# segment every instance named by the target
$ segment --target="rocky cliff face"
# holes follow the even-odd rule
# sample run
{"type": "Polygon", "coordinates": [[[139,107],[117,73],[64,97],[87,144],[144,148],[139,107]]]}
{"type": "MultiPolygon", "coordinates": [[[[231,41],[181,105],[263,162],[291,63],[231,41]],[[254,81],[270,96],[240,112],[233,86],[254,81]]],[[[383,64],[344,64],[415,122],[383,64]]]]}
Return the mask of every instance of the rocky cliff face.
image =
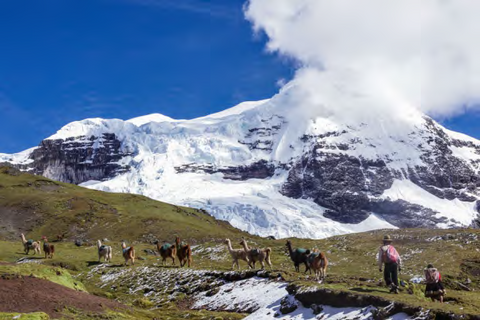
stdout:
{"type": "Polygon", "coordinates": [[[335,234],[391,227],[425,227],[478,226],[480,218],[480,141],[449,131],[423,115],[407,121],[398,121],[389,128],[380,130],[377,122],[352,124],[332,123],[331,119],[315,119],[303,128],[268,102],[237,107],[205,118],[182,121],[157,116],[150,122],[148,116],[132,121],[91,119],[70,124],[32,150],[18,155],[0,155],[0,161],[14,163],[24,170],[29,170],[55,180],[85,185],[99,190],[138,193],[163,201],[205,209],[215,216],[249,232],[279,237],[294,236],[319,238],[335,234]]]}
{"type": "MultiPolygon", "coordinates": [[[[410,147],[418,149],[423,164],[394,169],[387,165],[394,160],[384,159],[367,159],[361,156],[355,157],[347,155],[348,150],[363,142],[354,140],[347,144],[327,143],[326,138],[331,136],[340,137],[348,132],[331,132],[325,135],[302,137],[303,141],[310,144],[310,150],[294,163],[289,173],[287,181],[282,187],[281,192],[288,197],[310,199],[326,209],[325,216],[343,223],[358,223],[365,220],[373,211],[396,227],[433,227],[440,223],[451,225],[458,223],[454,218],[436,217],[435,211],[423,206],[402,200],[393,200],[378,198],[387,190],[391,188],[395,179],[407,179],[440,199],[457,200],[474,204],[480,195],[480,176],[478,172],[479,160],[466,161],[453,155],[452,147],[466,147],[480,156],[480,145],[451,138],[436,124],[427,117],[424,129],[417,133],[422,136],[423,144],[410,147]],[[343,151],[335,154],[326,151],[335,149],[343,151]]],[[[480,208],[475,204],[475,210],[480,213],[480,208]]]]}
{"type": "Polygon", "coordinates": [[[93,136],[87,137],[83,136],[64,139],[46,140],[42,141],[38,147],[31,153],[29,158],[33,160],[28,167],[29,171],[46,177],[54,180],[77,184],[91,180],[105,180],[126,172],[130,166],[120,164],[120,160],[130,155],[121,150],[121,141],[119,141],[114,133],[105,133],[99,137],[93,136]]]}

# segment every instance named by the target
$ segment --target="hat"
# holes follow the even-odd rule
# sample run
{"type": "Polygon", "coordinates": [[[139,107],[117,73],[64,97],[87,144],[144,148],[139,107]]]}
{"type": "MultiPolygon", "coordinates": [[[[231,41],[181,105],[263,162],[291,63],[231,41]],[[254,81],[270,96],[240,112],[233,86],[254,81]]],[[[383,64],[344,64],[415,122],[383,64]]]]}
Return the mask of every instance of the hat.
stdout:
{"type": "Polygon", "coordinates": [[[428,269],[433,268],[434,268],[432,264],[428,264],[427,267],[428,269]]]}
{"type": "Polygon", "coordinates": [[[384,242],[392,242],[393,241],[391,237],[389,235],[385,235],[383,239],[384,242]]]}

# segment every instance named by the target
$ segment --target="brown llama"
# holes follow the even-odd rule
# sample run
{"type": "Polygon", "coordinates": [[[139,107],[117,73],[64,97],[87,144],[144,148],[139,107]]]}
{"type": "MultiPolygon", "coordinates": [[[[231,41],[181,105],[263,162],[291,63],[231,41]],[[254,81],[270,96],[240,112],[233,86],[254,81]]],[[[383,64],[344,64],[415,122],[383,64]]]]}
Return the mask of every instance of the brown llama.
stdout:
{"type": "Polygon", "coordinates": [[[173,245],[168,243],[164,243],[163,245],[160,245],[160,242],[157,241],[156,246],[157,244],[157,249],[159,253],[162,258],[162,267],[165,263],[167,258],[171,258],[172,260],[172,265],[175,265],[176,250],[176,246],[173,245]]]}
{"type": "Polygon", "coordinates": [[[132,265],[134,265],[135,261],[135,251],[133,246],[127,247],[124,241],[123,240],[121,247],[122,245],[122,253],[125,260],[125,266],[127,266],[128,260],[130,260],[132,261],[132,265]]]}
{"type": "Polygon", "coordinates": [[[246,252],[242,249],[233,249],[231,243],[230,239],[225,239],[224,243],[227,245],[228,249],[229,252],[232,257],[232,269],[233,271],[235,264],[239,270],[240,269],[238,260],[243,260],[247,262],[247,264],[249,264],[249,260],[246,252]]]}
{"type": "Polygon", "coordinates": [[[24,252],[28,255],[30,250],[34,250],[34,256],[36,253],[41,254],[40,243],[40,241],[36,241],[30,240],[27,241],[23,233],[21,233],[22,244],[23,244],[24,248],[24,252]]]}
{"type": "Polygon", "coordinates": [[[49,259],[47,258],[53,259],[53,258],[55,251],[54,245],[49,244],[46,236],[42,236],[43,244],[43,248],[45,255],[45,259],[49,259]]]}
{"type": "Polygon", "coordinates": [[[59,242],[64,240],[66,236],[67,233],[65,232],[61,234],[58,234],[57,237],[56,242],[59,242]]]}
{"type": "Polygon", "coordinates": [[[247,254],[247,256],[249,260],[249,267],[251,268],[255,268],[255,265],[257,261],[261,263],[263,270],[265,267],[265,260],[270,267],[271,270],[272,268],[272,264],[270,259],[271,253],[271,248],[266,247],[268,248],[260,249],[256,248],[250,249],[245,239],[243,237],[241,243],[239,244],[243,246],[244,250],[247,254]]]}
{"type": "Polygon", "coordinates": [[[188,263],[188,267],[191,267],[192,261],[192,251],[190,245],[186,243],[181,242],[180,238],[176,236],[175,244],[176,242],[176,250],[177,256],[179,260],[180,266],[181,267],[188,263]]]}
{"type": "Polygon", "coordinates": [[[315,281],[324,280],[327,274],[328,260],[323,252],[319,252],[318,250],[314,250],[308,257],[308,263],[311,269],[313,269],[315,274],[315,281]]]}

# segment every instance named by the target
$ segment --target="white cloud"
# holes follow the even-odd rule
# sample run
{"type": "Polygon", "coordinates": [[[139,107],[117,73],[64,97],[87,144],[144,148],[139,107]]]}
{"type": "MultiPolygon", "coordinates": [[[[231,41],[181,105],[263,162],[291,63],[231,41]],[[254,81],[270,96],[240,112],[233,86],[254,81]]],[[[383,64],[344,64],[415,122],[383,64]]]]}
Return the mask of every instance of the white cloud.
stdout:
{"type": "MultiPolygon", "coordinates": [[[[245,7],[246,16],[253,24],[255,30],[264,32],[269,36],[268,49],[297,59],[303,66],[292,83],[304,86],[302,90],[322,101],[314,105],[323,112],[335,112],[334,101],[328,97],[347,100],[353,97],[368,96],[380,109],[389,111],[409,106],[435,116],[449,116],[463,111],[462,104],[471,107],[480,102],[480,20],[478,16],[480,1],[470,0],[271,0],[250,0],[245,7]],[[349,92],[342,99],[339,94],[343,91],[349,92]]],[[[356,104],[360,109],[366,106],[353,101],[343,101],[339,106],[354,110],[356,104]]]]}

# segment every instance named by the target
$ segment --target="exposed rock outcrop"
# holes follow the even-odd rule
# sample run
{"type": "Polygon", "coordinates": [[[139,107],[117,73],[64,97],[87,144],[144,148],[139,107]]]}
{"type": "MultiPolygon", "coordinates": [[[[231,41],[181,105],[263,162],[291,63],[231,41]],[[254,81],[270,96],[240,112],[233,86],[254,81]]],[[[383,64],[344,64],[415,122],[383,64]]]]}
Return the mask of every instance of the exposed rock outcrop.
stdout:
{"type": "Polygon", "coordinates": [[[30,166],[29,171],[39,174],[51,179],[59,181],[77,184],[91,180],[104,180],[115,176],[128,170],[130,166],[120,164],[119,161],[124,157],[131,155],[131,154],[122,150],[121,143],[113,133],[105,133],[100,137],[91,136],[89,137],[80,137],[52,140],[43,140],[30,156],[33,161],[30,166]]]}

